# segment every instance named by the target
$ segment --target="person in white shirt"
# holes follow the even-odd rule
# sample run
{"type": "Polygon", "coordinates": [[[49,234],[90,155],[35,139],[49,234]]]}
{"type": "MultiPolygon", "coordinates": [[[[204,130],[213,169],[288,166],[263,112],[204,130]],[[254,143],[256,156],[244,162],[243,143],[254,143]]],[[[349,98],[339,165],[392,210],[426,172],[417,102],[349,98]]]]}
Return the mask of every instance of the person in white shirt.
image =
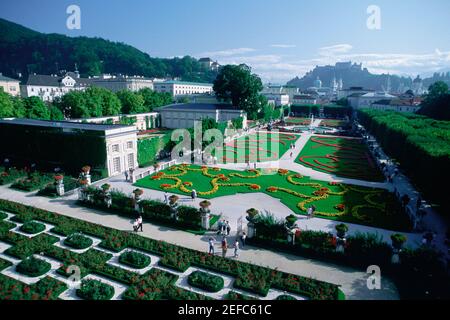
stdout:
{"type": "Polygon", "coordinates": [[[235,258],[239,256],[239,243],[238,239],[236,239],[234,249],[234,256],[235,258]]]}

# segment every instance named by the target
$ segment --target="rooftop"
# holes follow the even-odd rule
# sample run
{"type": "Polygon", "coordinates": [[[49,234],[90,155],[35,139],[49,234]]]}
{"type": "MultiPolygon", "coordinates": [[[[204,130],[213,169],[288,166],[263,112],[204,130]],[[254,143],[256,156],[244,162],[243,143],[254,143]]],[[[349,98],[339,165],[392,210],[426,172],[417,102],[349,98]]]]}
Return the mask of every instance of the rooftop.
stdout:
{"type": "Polygon", "coordinates": [[[67,76],[72,77],[75,81],[77,86],[87,86],[92,83],[92,79],[82,78],[78,78],[75,73],[68,73],[63,76],[52,75],[48,75],[30,74],[26,83],[27,85],[46,86],[52,86],[57,87],[61,86],[61,81],[67,76]]]}
{"type": "Polygon", "coordinates": [[[186,103],[184,104],[175,104],[164,106],[157,109],[162,110],[168,110],[166,109],[174,110],[202,110],[206,111],[211,110],[211,111],[216,110],[230,110],[241,111],[234,107],[230,104],[224,104],[218,103],[214,104],[206,103],[186,103]]]}
{"type": "Polygon", "coordinates": [[[17,125],[36,126],[58,128],[77,129],[81,130],[104,131],[120,129],[123,131],[122,129],[127,129],[124,131],[129,131],[129,129],[136,130],[134,126],[118,125],[109,125],[89,123],[82,123],[66,121],[56,121],[38,120],[32,119],[14,118],[9,119],[0,119],[0,124],[10,124],[17,125]]]}
{"type": "Polygon", "coordinates": [[[155,82],[155,85],[166,84],[175,84],[184,85],[201,86],[213,86],[213,84],[209,83],[208,83],[190,82],[173,80],[168,80],[170,81],[160,82],[155,82]]]}
{"type": "Polygon", "coordinates": [[[4,76],[1,72],[0,74],[0,81],[9,82],[20,82],[20,81],[15,79],[4,76]]]}

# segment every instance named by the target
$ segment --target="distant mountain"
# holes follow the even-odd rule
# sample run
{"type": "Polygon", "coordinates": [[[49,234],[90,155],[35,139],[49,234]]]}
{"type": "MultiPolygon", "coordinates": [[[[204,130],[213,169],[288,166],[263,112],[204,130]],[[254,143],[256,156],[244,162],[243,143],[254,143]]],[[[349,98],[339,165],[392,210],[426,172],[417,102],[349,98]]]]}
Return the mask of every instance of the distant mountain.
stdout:
{"type": "Polygon", "coordinates": [[[148,77],[164,77],[179,78],[185,81],[212,82],[216,76],[216,72],[203,69],[197,59],[187,56],[180,58],[167,59],[163,58],[154,58],[143,52],[127,44],[109,41],[101,38],[77,37],[70,37],[58,34],[43,34],[0,18],[0,72],[7,76],[16,77],[21,73],[25,78],[29,73],[48,74],[53,74],[61,70],[73,71],[76,64],[82,76],[92,76],[106,73],[136,75],[142,75],[148,77]]]}
{"type": "MultiPolygon", "coordinates": [[[[361,86],[368,89],[377,90],[386,90],[389,86],[393,92],[404,92],[412,87],[413,79],[409,77],[401,77],[396,75],[380,74],[373,74],[368,71],[367,68],[363,68],[361,64],[353,64],[350,62],[340,62],[333,66],[316,66],[313,70],[308,72],[301,78],[297,77],[287,82],[287,85],[292,85],[304,90],[314,86],[315,81],[319,78],[321,80],[324,87],[329,87],[334,78],[338,81],[342,79],[344,88],[348,88],[354,86],[361,86]]],[[[444,81],[450,84],[450,74],[436,74],[431,78],[423,79],[423,87],[426,88],[433,83],[439,80],[444,81]]]]}

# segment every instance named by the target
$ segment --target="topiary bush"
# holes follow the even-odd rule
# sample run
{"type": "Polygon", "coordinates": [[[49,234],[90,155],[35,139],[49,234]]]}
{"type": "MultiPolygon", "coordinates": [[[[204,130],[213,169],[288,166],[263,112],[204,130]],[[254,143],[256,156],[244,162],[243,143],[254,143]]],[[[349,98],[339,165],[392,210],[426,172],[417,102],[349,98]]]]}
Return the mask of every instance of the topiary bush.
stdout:
{"type": "Polygon", "coordinates": [[[32,256],[30,257],[25,259],[20,262],[16,267],[16,271],[22,274],[26,275],[30,277],[38,277],[43,275],[50,271],[51,267],[50,263],[47,262],[43,260],[38,259],[32,256]]]}
{"type": "Polygon", "coordinates": [[[89,247],[93,244],[93,240],[92,239],[87,237],[80,234],[73,234],[69,236],[64,240],[64,244],[72,248],[77,249],[85,249],[89,247]]]}
{"type": "Polygon", "coordinates": [[[151,260],[152,259],[148,256],[134,251],[128,251],[120,255],[119,260],[120,263],[127,265],[133,268],[140,269],[142,269],[146,267],[150,264],[151,260]]]}
{"type": "Polygon", "coordinates": [[[45,230],[45,228],[46,228],[44,224],[33,221],[32,221],[24,223],[20,228],[20,231],[30,234],[36,234],[41,232],[45,230]]]}
{"type": "Polygon", "coordinates": [[[113,287],[100,281],[96,280],[83,280],[79,289],[76,290],[76,294],[81,298],[87,300],[109,300],[114,296],[115,291],[113,287]]]}
{"type": "Polygon", "coordinates": [[[297,299],[289,295],[281,295],[277,297],[276,300],[297,300],[297,299]]]}
{"type": "Polygon", "coordinates": [[[222,277],[217,276],[209,274],[204,272],[199,271],[195,271],[189,275],[188,280],[189,285],[196,287],[209,292],[217,292],[224,288],[224,281],[222,277]]]}

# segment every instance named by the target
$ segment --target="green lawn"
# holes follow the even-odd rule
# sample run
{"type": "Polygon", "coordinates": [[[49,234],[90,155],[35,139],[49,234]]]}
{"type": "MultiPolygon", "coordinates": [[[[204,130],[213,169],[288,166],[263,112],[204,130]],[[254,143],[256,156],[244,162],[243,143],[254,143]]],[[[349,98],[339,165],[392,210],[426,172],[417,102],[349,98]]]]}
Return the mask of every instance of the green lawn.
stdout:
{"type": "Polygon", "coordinates": [[[296,142],[300,136],[294,134],[278,133],[265,133],[260,132],[241,137],[226,144],[224,148],[212,153],[222,159],[222,163],[244,163],[248,161],[252,162],[275,161],[281,158],[284,153],[289,150],[291,144],[296,142]]]}
{"type": "Polygon", "coordinates": [[[270,174],[261,174],[260,170],[250,170],[245,172],[189,165],[177,165],[153,175],[144,178],[136,182],[136,186],[175,193],[183,195],[189,195],[192,189],[196,190],[199,197],[208,199],[240,193],[247,193],[262,192],[279,199],[292,210],[298,214],[304,215],[308,206],[315,205],[317,209],[316,215],[324,218],[403,231],[408,229],[409,224],[406,216],[401,214],[393,195],[385,190],[350,186],[338,184],[333,185],[323,181],[312,180],[308,177],[303,177],[293,172],[274,172],[270,174]],[[340,204],[344,205],[343,212],[335,207],[340,204]]]}
{"type": "Polygon", "coordinates": [[[321,136],[314,136],[309,140],[296,160],[296,162],[319,171],[337,175],[343,177],[373,181],[384,181],[384,176],[377,167],[375,161],[370,154],[370,152],[360,139],[352,139],[339,137],[321,136]]]}

